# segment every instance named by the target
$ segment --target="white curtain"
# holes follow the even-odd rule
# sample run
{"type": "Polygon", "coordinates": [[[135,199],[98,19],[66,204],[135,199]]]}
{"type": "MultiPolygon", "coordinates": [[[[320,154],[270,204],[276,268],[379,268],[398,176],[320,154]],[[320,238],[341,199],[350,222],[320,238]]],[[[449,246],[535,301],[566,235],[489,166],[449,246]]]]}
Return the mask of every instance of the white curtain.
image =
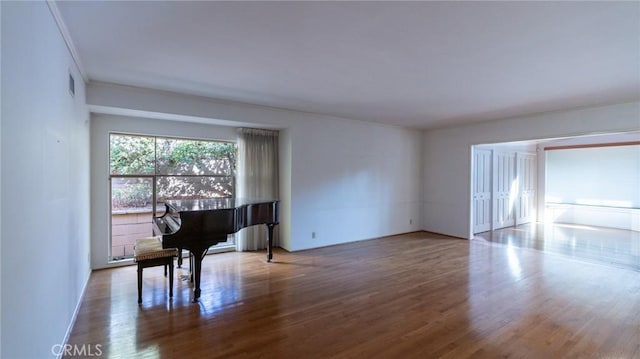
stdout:
{"type": "MultiPolygon", "coordinates": [[[[278,147],[278,131],[263,130],[257,129],[239,128],[238,133],[238,161],[237,184],[237,198],[278,199],[278,147]]],[[[236,237],[236,250],[241,251],[255,250],[267,248],[267,228],[263,225],[257,225],[240,230],[236,237]]],[[[274,247],[278,245],[277,225],[274,231],[274,247]]]]}

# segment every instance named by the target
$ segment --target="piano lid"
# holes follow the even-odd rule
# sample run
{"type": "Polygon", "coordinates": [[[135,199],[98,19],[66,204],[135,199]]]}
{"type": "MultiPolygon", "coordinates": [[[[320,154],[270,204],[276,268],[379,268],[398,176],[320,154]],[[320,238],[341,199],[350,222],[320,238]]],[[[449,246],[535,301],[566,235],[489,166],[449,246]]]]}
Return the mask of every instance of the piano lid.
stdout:
{"type": "Polygon", "coordinates": [[[210,199],[201,199],[179,200],[168,200],[164,202],[176,212],[199,211],[226,209],[236,208],[252,204],[277,202],[277,199],[266,199],[244,198],[212,198],[210,199]]]}

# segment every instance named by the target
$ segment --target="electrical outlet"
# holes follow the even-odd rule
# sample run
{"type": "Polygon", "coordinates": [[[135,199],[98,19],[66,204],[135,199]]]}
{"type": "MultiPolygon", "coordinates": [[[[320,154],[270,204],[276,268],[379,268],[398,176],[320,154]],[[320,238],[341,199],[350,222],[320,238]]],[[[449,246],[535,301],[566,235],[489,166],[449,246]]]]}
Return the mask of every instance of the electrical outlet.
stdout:
{"type": "Polygon", "coordinates": [[[314,239],[316,238],[316,233],[314,230],[311,234],[311,238],[314,239]]]}
{"type": "Polygon", "coordinates": [[[411,225],[412,225],[413,220],[411,218],[409,221],[410,226],[411,225]]]}

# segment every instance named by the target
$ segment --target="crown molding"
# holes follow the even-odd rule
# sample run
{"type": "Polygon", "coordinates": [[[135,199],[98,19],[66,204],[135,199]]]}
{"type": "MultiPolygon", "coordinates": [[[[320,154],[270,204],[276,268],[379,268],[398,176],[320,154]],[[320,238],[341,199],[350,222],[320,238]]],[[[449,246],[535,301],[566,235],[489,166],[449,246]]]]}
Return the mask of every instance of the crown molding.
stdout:
{"type": "Polygon", "coordinates": [[[85,83],[89,82],[88,76],[83,66],[79,56],[69,32],[64,22],[61,14],[55,0],[45,0],[55,21],[59,30],[70,53],[79,72],[85,83]]]}

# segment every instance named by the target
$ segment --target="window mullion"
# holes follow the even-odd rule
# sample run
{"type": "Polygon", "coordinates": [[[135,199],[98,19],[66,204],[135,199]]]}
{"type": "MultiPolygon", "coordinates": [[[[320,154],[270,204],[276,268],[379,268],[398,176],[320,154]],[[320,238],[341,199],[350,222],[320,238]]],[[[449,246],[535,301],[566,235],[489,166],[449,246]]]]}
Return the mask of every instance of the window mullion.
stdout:
{"type": "Polygon", "coordinates": [[[157,202],[157,186],[158,164],[158,158],[157,153],[158,155],[157,146],[157,137],[154,136],[154,171],[152,189],[152,216],[155,217],[157,216],[156,208],[157,202]]]}

